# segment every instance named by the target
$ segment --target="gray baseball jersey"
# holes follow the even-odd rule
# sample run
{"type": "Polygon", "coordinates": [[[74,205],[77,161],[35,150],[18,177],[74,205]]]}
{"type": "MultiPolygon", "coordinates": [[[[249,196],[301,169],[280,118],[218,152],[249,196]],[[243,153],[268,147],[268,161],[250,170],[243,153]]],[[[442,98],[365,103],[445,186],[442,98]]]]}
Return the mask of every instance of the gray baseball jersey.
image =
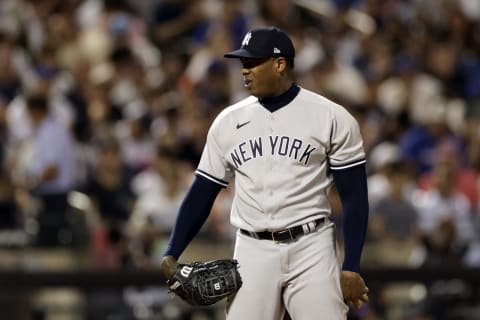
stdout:
{"type": "Polygon", "coordinates": [[[250,231],[277,230],[301,224],[330,214],[327,192],[332,182],[328,170],[343,169],[365,163],[365,155],[361,136],[357,122],[343,107],[311,91],[301,88],[299,94],[287,105],[272,113],[261,105],[256,97],[251,96],[223,110],[214,121],[209,131],[205,147],[196,173],[226,187],[235,176],[235,195],[231,210],[231,223],[236,227],[250,231]]]}

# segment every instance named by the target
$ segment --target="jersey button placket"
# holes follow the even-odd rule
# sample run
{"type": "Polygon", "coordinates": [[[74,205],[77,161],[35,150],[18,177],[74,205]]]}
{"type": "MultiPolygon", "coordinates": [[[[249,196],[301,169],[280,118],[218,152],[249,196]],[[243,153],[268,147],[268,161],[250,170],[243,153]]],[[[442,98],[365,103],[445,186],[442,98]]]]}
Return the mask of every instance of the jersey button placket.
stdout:
{"type": "MultiPolygon", "coordinates": [[[[275,117],[273,114],[271,115],[270,116],[271,121],[270,125],[269,130],[272,136],[275,130],[274,129],[273,123],[275,119],[275,117]]],[[[273,158],[269,166],[268,171],[272,173],[275,171],[275,161],[273,158]]],[[[273,195],[273,190],[271,186],[270,186],[267,192],[268,197],[271,198],[273,195]]],[[[270,218],[272,217],[272,213],[267,214],[270,218]]]]}
{"type": "MultiPolygon", "coordinates": [[[[269,114],[271,115],[267,118],[267,123],[269,123],[268,130],[267,128],[268,135],[273,136],[275,131],[274,126],[275,118],[276,118],[273,114],[269,114]]],[[[269,176],[271,177],[273,173],[274,170],[275,172],[275,164],[274,159],[275,158],[271,157],[267,164],[266,168],[269,176]]],[[[273,191],[272,186],[267,184],[266,186],[265,184],[265,193],[267,200],[268,198],[268,203],[271,203],[274,192],[273,191]]],[[[273,219],[273,214],[274,213],[269,210],[268,209],[265,213],[269,220],[273,219]]]]}

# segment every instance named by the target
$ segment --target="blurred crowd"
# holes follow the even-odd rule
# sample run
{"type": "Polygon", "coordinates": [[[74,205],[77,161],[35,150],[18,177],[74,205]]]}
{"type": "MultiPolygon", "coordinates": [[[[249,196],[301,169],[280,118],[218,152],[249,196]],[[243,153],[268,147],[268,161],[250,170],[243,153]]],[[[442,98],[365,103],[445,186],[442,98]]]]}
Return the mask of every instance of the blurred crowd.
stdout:
{"type": "MultiPolygon", "coordinates": [[[[367,154],[371,215],[363,263],[367,266],[480,266],[480,2],[476,0],[259,0],[1,0],[0,7],[0,233],[11,233],[0,238],[3,246],[56,247],[89,247],[93,254],[92,265],[119,268],[155,266],[162,253],[181,201],[193,176],[211,121],[222,109],[248,95],[242,84],[240,64],[222,58],[224,53],[238,47],[249,28],[261,25],[276,25],[291,35],[297,49],[295,64],[296,83],[344,105],[359,120],[367,154]]],[[[222,191],[200,236],[208,241],[230,243],[235,232],[229,224],[229,209],[232,193],[229,189],[222,191]]],[[[341,207],[333,189],[331,199],[334,221],[341,222],[341,207]]]]}

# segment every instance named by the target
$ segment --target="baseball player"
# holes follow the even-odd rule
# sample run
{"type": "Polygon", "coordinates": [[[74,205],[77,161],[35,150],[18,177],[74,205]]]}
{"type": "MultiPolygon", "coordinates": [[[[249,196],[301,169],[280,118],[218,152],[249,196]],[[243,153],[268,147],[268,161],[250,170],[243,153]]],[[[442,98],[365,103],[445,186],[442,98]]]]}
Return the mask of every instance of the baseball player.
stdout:
{"type": "Polygon", "coordinates": [[[282,320],[286,310],[293,320],[322,319],[346,319],[348,305],[357,308],[368,300],[368,289],[360,274],[360,260],[368,218],[368,207],[364,149],[358,124],[344,108],[321,96],[296,85],[292,79],[295,49],[287,34],[275,27],[254,28],[245,35],[240,49],[225,54],[225,58],[238,58],[242,66],[243,83],[252,95],[223,110],[211,125],[195,178],[182,204],[160,268],[167,278],[173,274],[179,257],[206,220],[217,195],[235,177],[235,193],[231,210],[231,223],[238,228],[234,254],[239,263],[244,286],[228,301],[227,320],[282,320]],[[327,193],[334,182],[337,188],[344,208],[344,262],[340,264],[337,256],[334,223],[329,219],[330,211],[327,193]]]}

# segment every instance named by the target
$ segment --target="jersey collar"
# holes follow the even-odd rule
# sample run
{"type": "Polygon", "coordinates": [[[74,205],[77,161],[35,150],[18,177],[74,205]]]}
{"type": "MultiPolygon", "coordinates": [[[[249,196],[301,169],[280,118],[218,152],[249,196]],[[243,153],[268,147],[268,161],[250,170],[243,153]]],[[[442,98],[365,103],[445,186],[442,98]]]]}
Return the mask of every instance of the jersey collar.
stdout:
{"type": "Polygon", "coordinates": [[[271,112],[275,112],[277,110],[290,103],[298,94],[300,90],[299,86],[295,84],[291,84],[293,85],[285,92],[279,96],[275,97],[273,97],[259,98],[259,103],[264,107],[271,112]]]}

